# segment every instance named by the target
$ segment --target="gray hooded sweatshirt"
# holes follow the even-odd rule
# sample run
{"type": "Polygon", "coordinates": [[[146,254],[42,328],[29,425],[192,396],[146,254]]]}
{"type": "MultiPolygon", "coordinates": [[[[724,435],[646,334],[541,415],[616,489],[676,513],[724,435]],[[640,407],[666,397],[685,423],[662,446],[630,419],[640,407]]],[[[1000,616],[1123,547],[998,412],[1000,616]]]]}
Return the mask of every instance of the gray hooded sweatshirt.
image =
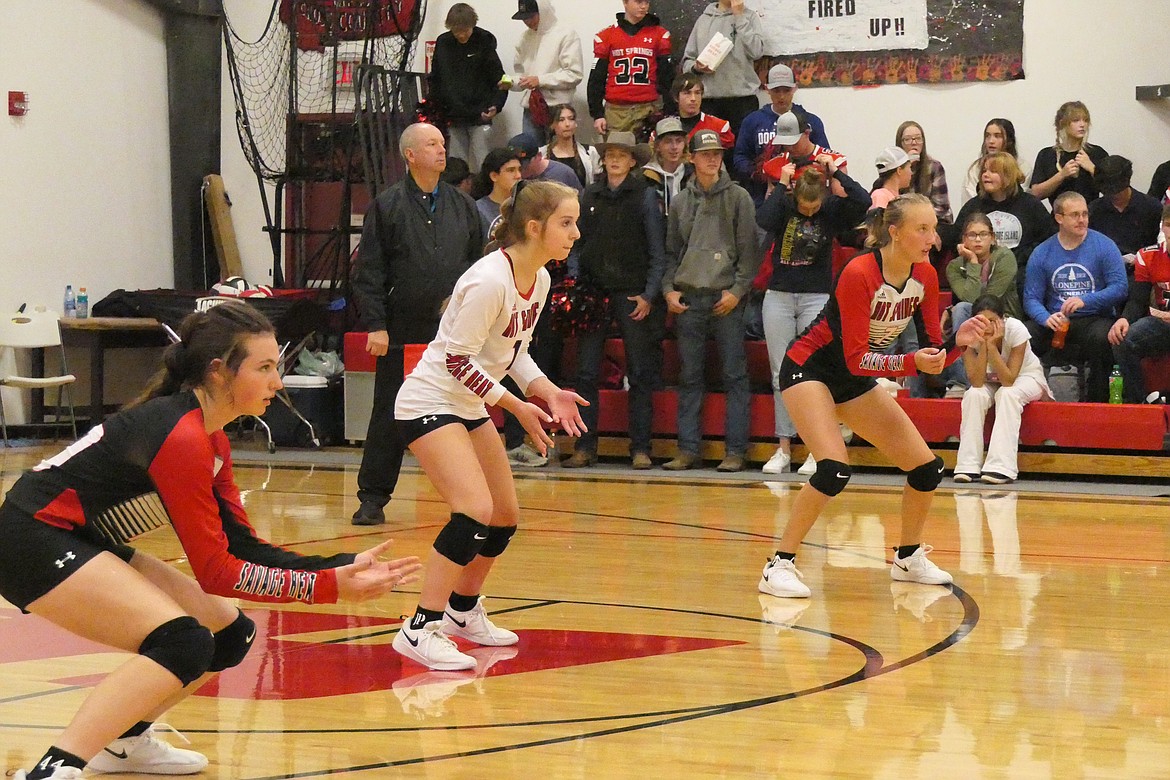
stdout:
{"type": "Polygon", "coordinates": [[[747,295],[761,261],[754,205],[750,195],[738,184],[733,183],[725,170],[721,170],[718,179],[708,191],[700,187],[697,177],[693,178],[674,200],[668,216],[667,239],[667,266],[662,285],[664,294],[675,290],[682,292],[693,291],[713,292],[727,290],[741,300],[747,295]]]}

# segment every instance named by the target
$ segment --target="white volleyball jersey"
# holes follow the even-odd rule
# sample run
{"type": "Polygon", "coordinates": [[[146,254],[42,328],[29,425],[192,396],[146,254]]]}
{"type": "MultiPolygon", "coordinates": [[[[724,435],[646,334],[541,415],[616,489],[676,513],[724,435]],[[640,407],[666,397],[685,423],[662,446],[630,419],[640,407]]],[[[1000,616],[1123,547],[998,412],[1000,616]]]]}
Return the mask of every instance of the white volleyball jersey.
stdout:
{"type": "Polygon", "coordinates": [[[429,344],[418,364],[405,380],[397,396],[395,412],[396,419],[414,419],[431,414],[452,414],[465,419],[477,419],[487,416],[485,404],[496,404],[506,391],[498,382],[507,372],[525,393],[529,384],[544,374],[528,354],[528,346],[551,284],[547,269],[539,269],[533,289],[523,292],[516,289],[511,259],[504,250],[497,250],[480,259],[459,278],[440,322],[436,338],[429,344]]]}

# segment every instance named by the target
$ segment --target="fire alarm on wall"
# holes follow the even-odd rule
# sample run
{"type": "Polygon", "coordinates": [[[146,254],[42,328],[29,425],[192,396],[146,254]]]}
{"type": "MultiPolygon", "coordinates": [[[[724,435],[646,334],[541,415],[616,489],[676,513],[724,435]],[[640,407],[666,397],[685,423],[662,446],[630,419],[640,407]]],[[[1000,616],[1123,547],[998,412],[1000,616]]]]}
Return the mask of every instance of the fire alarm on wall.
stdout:
{"type": "Polygon", "coordinates": [[[29,109],[28,93],[21,91],[8,91],[8,112],[9,116],[23,116],[27,114],[29,109]]]}

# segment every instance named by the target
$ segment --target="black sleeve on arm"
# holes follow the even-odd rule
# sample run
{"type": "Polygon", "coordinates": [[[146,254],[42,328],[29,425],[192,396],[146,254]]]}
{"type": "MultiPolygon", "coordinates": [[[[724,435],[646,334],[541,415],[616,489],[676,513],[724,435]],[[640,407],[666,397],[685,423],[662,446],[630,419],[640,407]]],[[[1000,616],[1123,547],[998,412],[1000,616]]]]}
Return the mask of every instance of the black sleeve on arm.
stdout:
{"type": "Polygon", "coordinates": [[[1149,302],[1153,287],[1153,282],[1139,282],[1132,280],[1129,283],[1129,296],[1121,316],[1131,324],[1148,314],[1149,302]]]}
{"type": "Polygon", "coordinates": [[[663,99],[664,113],[669,116],[677,113],[677,106],[672,94],[672,89],[675,72],[675,68],[672,56],[667,55],[657,57],[658,90],[663,99]]]}
{"type": "Polygon", "coordinates": [[[277,569],[316,571],[335,568],[354,563],[355,555],[351,553],[343,553],[330,556],[302,555],[271,544],[256,537],[251,530],[233,521],[231,512],[226,509],[221,499],[220,504],[220,513],[223,520],[223,529],[228,541],[228,552],[238,559],[277,569]]]}
{"type": "Polygon", "coordinates": [[[609,64],[609,58],[599,58],[590,73],[587,84],[587,99],[590,115],[594,119],[602,118],[604,114],[604,96],[609,64]]]}

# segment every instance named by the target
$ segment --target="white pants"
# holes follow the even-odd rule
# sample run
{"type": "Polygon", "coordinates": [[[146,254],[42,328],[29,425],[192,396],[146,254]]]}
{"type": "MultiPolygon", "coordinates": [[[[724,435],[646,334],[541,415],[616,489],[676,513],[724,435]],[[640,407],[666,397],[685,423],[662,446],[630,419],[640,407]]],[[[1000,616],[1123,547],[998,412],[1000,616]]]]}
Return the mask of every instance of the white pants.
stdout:
{"type": "Polygon", "coordinates": [[[955,473],[979,474],[983,472],[993,472],[1015,479],[1018,475],[1017,459],[1022,411],[1025,405],[1044,396],[1046,387],[1031,376],[1018,377],[1011,388],[988,382],[982,387],[969,387],[963,395],[959,447],[955,473]],[[986,414],[994,404],[995,418],[985,460],[983,445],[986,414]]]}
{"type": "Polygon", "coordinates": [[[490,148],[492,124],[485,125],[453,126],[448,128],[450,142],[447,150],[448,156],[461,158],[467,163],[472,173],[476,173],[479,169],[483,160],[490,148]]]}

